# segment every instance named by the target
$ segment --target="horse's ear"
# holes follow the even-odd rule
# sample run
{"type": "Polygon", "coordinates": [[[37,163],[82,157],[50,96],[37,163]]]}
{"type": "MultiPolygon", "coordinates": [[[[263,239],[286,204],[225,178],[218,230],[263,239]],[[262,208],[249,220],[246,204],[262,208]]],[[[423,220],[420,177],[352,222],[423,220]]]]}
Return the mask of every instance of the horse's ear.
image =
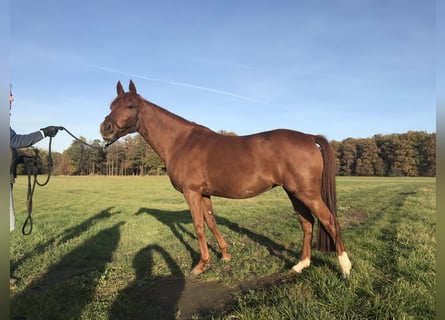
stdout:
{"type": "Polygon", "coordinates": [[[132,80],[130,80],[129,87],[129,91],[134,94],[137,94],[137,91],[135,86],[132,80]]]}
{"type": "Polygon", "coordinates": [[[124,90],[120,81],[118,81],[117,84],[116,88],[117,90],[117,94],[120,95],[124,93],[124,90]]]}

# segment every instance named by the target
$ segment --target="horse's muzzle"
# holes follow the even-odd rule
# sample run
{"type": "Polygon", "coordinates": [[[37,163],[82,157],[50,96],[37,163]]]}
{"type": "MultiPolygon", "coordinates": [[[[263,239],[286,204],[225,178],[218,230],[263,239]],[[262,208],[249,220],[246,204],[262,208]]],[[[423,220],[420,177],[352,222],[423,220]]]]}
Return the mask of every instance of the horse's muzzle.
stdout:
{"type": "Polygon", "coordinates": [[[104,118],[106,119],[101,123],[100,127],[100,131],[103,138],[106,139],[106,137],[113,134],[113,124],[108,118],[104,118]]]}
{"type": "Polygon", "coordinates": [[[107,116],[104,121],[101,123],[100,127],[100,131],[102,136],[104,140],[108,142],[113,141],[113,142],[119,138],[119,130],[116,130],[114,123],[107,116]]]}

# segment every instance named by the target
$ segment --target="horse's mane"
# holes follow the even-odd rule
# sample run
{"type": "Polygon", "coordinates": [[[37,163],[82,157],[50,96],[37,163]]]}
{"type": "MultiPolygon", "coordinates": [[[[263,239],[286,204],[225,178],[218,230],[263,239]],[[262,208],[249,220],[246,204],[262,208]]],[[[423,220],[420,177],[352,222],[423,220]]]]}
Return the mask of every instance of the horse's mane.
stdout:
{"type": "Polygon", "coordinates": [[[166,109],[154,103],[142,98],[143,102],[147,104],[154,106],[157,111],[167,115],[170,117],[175,119],[181,123],[188,125],[193,126],[196,130],[204,132],[209,132],[216,133],[216,132],[205,126],[188,120],[174,113],[173,113],[166,109]]]}

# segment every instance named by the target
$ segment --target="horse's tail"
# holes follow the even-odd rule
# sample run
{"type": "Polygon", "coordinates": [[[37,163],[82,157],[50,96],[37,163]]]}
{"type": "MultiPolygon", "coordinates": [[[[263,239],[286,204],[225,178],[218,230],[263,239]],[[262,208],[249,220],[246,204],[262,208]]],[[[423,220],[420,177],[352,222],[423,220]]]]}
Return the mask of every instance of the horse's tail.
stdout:
{"type": "MultiPolygon", "coordinates": [[[[318,135],[314,136],[316,143],[319,145],[323,160],[322,185],[321,190],[322,198],[332,214],[331,218],[335,227],[339,228],[336,217],[337,213],[336,181],[336,158],[334,150],[325,137],[318,135]]],[[[335,243],[321,223],[318,221],[316,248],[321,251],[326,252],[335,251],[335,243]]]]}

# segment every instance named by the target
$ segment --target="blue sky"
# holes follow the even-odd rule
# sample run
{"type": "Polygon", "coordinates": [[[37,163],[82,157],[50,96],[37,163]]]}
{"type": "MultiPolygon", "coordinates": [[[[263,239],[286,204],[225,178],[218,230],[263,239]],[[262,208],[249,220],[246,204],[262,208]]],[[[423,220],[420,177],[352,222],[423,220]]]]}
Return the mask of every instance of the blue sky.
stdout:
{"type": "MultiPolygon", "coordinates": [[[[98,1],[22,0],[11,2],[10,75],[15,100],[11,115],[11,126],[19,133],[26,133],[48,125],[60,125],[89,140],[100,139],[99,125],[108,113],[110,104],[116,95],[115,85],[119,79],[127,89],[129,79],[133,79],[140,94],[145,98],[187,119],[204,125],[214,130],[224,129],[242,135],[277,128],[288,128],[309,133],[326,135],[330,140],[342,140],[348,137],[370,137],[376,134],[402,133],[411,130],[436,131],[435,53],[435,2],[431,0],[378,0],[300,1],[287,0],[171,1],[98,1]]],[[[61,132],[53,141],[53,150],[62,151],[70,146],[73,138],[61,132]]],[[[47,148],[47,140],[37,146],[47,148]]]]}

